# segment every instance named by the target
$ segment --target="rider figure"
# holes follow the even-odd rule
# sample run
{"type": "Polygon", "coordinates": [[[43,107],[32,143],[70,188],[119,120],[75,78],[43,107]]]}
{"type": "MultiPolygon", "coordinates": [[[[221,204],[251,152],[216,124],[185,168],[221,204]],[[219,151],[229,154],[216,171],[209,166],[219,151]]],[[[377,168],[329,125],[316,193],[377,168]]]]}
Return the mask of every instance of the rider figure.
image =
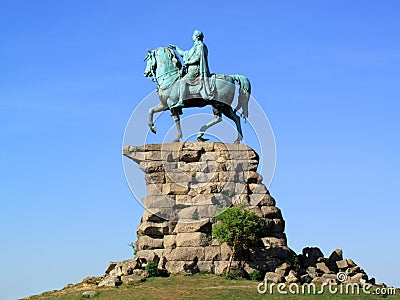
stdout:
{"type": "Polygon", "coordinates": [[[173,108],[184,107],[183,101],[188,90],[188,85],[194,85],[199,86],[199,92],[201,97],[206,100],[213,100],[213,93],[211,89],[209,80],[211,76],[208,65],[208,51],[207,47],[203,42],[204,34],[200,31],[195,29],[193,36],[194,46],[190,50],[184,51],[174,45],[169,46],[171,49],[176,50],[182,58],[187,68],[187,74],[180,80],[179,101],[170,107],[173,108]]]}

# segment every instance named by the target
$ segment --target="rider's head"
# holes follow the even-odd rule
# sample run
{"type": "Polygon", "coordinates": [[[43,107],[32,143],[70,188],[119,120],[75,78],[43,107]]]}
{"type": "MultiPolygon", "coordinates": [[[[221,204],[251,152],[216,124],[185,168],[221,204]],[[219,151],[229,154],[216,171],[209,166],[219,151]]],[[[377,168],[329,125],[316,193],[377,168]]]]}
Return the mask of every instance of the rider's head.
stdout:
{"type": "Polygon", "coordinates": [[[204,36],[202,32],[196,29],[197,30],[194,30],[193,34],[193,38],[199,39],[199,40],[203,41],[204,36]]]}

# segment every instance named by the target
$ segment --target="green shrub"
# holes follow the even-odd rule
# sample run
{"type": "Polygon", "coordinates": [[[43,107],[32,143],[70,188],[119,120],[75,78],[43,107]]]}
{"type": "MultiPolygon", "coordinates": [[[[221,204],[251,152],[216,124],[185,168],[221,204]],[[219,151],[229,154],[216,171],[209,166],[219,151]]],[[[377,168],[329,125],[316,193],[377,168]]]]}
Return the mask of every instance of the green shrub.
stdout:
{"type": "Polygon", "coordinates": [[[153,262],[149,262],[148,264],[147,262],[145,269],[146,271],[149,275],[149,277],[158,277],[159,275],[158,265],[157,264],[153,262]]]}
{"type": "Polygon", "coordinates": [[[261,237],[265,236],[270,230],[270,225],[264,218],[260,217],[253,212],[247,210],[243,204],[238,206],[230,207],[225,210],[220,214],[214,217],[214,220],[218,222],[212,229],[212,233],[213,237],[217,238],[221,243],[226,242],[232,249],[229,259],[229,262],[226,271],[226,276],[228,277],[231,267],[231,263],[237,252],[238,252],[252,245],[254,245],[261,241],[261,237]]]}
{"type": "Polygon", "coordinates": [[[298,272],[300,271],[301,267],[298,255],[294,253],[292,253],[290,257],[287,260],[286,258],[286,262],[290,264],[295,271],[298,272]]]}
{"type": "Polygon", "coordinates": [[[128,245],[132,248],[134,256],[136,256],[138,250],[136,249],[135,244],[136,243],[132,242],[128,245]]]}
{"type": "Polygon", "coordinates": [[[254,272],[249,275],[250,279],[254,281],[261,281],[263,279],[262,276],[262,272],[258,270],[255,270],[254,272]]]}
{"type": "Polygon", "coordinates": [[[201,275],[199,276],[204,275],[215,274],[213,272],[209,271],[200,271],[194,275],[201,275]]]}
{"type": "Polygon", "coordinates": [[[242,270],[236,270],[229,272],[227,276],[227,278],[231,280],[242,279],[244,278],[244,274],[243,274],[242,270]]]}

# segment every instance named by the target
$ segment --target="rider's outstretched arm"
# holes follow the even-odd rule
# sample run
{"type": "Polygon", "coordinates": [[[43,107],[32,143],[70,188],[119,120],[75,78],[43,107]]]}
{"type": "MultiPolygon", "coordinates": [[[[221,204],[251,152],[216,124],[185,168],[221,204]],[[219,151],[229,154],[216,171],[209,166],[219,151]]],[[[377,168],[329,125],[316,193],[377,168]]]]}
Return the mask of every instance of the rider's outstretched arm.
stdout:
{"type": "Polygon", "coordinates": [[[183,57],[185,52],[185,51],[182,50],[178,47],[176,47],[176,51],[180,54],[179,55],[183,57]]]}
{"type": "Polygon", "coordinates": [[[169,47],[170,48],[177,51],[179,55],[183,57],[185,53],[185,51],[181,50],[178,46],[170,44],[169,47]]]}

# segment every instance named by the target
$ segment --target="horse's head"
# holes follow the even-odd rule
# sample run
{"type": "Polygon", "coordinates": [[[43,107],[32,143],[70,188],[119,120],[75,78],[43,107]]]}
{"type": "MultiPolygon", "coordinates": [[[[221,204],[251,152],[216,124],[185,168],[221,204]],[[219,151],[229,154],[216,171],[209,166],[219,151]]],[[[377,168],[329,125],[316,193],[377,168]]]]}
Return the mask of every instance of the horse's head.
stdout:
{"type": "Polygon", "coordinates": [[[152,77],[155,73],[156,66],[156,62],[154,50],[152,51],[148,50],[148,53],[144,59],[145,62],[146,60],[146,67],[144,72],[144,76],[147,77],[152,77]]]}
{"type": "Polygon", "coordinates": [[[164,47],[160,47],[152,51],[148,50],[148,53],[144,59],[146,62],[146,68],[144,72],[144,77],[156,77],[156,70],[159,76],[163,76],[163,74],[168,74],[172,71],[180,69],[182,65],[180,61],[172,50],[164,47]],[[157,71],[157,67],[160,69],[157,71]]]}

